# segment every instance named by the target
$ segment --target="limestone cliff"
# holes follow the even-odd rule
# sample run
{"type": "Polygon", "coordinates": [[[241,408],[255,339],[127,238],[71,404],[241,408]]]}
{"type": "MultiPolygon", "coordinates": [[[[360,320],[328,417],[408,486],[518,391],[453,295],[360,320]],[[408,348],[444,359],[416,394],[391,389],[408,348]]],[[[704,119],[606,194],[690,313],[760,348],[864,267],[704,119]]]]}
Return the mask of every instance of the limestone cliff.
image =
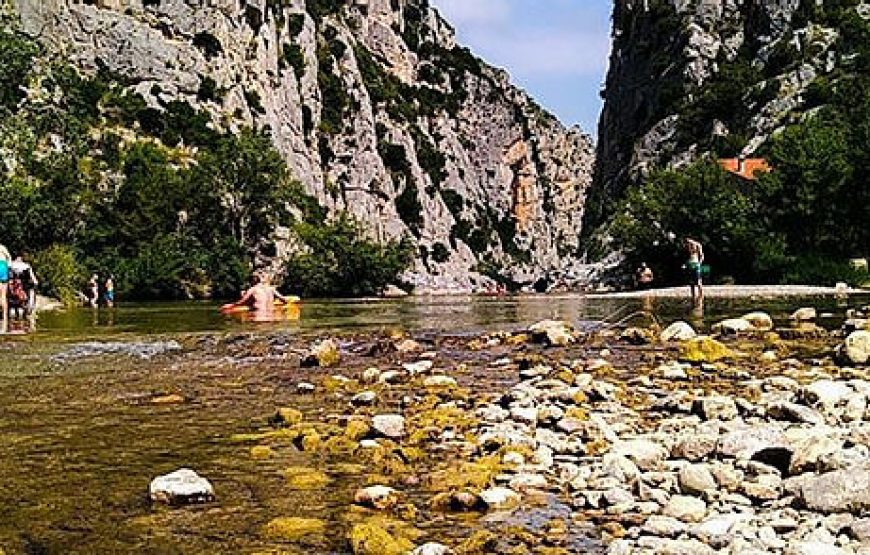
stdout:
{"type": "Polygon", "coordinates": [[[210,112],[215,126],[230,130],[246,125],[270,129],[274,142],[295,175],[318,201],[332,211],[347,210],[364,222],[374,237],[384,239],[410,236],[418,243],[419,255],[409,279],[421,288],[471,287],[480,280],[480,272],[500,271],[519,281],[531,281],[544,274],[569,268],[577,262],[581,216],[595,156],[589,138],[576,129],[567,129],[511,83],[507,74],[483,63],[455,42],[454,31],[425,0],[282,0],[12,0],[24,29],[87,72],[102,67],[122,77],[156,109],[175,99],[210,112]]]}
{"type": "Polygon", "coordinates": [[[587,205],[587,228],[606,222],[626,187],[656,167],[678,166],[708,153],[726,156],[762,154],[766,139],[824,103],[822,91],[846,72],[856,71],[850,27],[868,24],[870,4],[856,0],[837,2],[817,0],[629,0],[614,2],[613,48],[604,96],[605,105],[599,127],[596,176],[587,205]]]}

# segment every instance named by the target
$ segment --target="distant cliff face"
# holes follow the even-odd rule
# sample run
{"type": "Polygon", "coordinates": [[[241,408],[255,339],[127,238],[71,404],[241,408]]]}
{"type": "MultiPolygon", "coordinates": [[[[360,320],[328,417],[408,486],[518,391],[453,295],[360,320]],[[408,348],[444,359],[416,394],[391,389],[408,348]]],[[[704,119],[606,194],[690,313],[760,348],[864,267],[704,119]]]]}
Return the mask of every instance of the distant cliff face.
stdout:
{"type": "Polygon", "coordinates": [[[599,127],[596,177],[587,204],[586,221],[589,229],[606,221],[627,186],[656,167],[678,166],[711,152],[721,156],[751,155],[763,150],[766,139],[820,105],[818,90],[843,71],[854,71],[850,66],[854,47],[842,32],[847,18],[870,18],[870,4],[856,0],[841,2],[818,2],[814,0],[627,0],[614,3],[613,47],[604,98],[605,105],[599,127]]]}
{"type": "Polygon", "coordinates": [[[12,0],[24,28],[84,70],[107,69],[128,81],[154,108],[179,99],[212,113],[214,124],[228,130],[247,125],[270,129],[274,142],[295,175],[324,207],[352,212],[378,239],[412,236],[420,251],[410,279],[422,288],[469,287],[479,280],[479,272],[501,271],[522,282],[556,270],[563,270],[577,263],[581,219],[595,155],[589,138],[577,130],[567,129],[511,84],[508,75],[487,65],[456,44],[452,28],[423,0],[216,0],[205,3],[195,0],[12,0]]]}

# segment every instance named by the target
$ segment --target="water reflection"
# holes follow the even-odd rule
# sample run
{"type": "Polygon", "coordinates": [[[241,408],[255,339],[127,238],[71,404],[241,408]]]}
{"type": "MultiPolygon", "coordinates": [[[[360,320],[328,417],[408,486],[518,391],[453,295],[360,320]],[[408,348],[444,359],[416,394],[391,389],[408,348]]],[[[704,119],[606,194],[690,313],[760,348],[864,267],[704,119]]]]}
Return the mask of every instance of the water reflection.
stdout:
{"type": "Polygon", "coordinates": [[[113,309],[77,309],[41,315],[38,336],[49,338],[60,335],[76,338],[132,333],[137,334],[247,330],[255,323],[258,329],[288,329],[302,333],[340,330],[375,331],[402,328],[410,331],[457,332],[520,328],[544,319],[561,319],[583,326],[591,322],[616,322],[634,312],[643,313],[637,318],[654,316],[661,324],[683,319],[702,330],[722,318],[754,310],[764,310],[783,322],[796,307],[808,305],[842,315],[846,306],[857,306],[868,302],[868,297],[851,297],[845,301],[832,298],[765,300],[743,299],[706,299],[703,306],[693,308],[690,299],[666,299],[651,297],[624,299],[577,295],[490,297],[456,296],[446,297],[415,297],[404,299],[310,300],[294,306],[289,311],[260,316],[231,317],[220,314],[216,304],[204,302],[151,303],[123,304],[113,309]]]}

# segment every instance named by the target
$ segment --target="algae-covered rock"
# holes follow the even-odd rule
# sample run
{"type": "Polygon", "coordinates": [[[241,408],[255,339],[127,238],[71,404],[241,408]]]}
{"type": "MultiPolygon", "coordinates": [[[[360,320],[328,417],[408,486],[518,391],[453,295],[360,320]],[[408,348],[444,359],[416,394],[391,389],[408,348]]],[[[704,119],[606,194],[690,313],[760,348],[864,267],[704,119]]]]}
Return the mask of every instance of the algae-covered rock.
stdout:
{"type": "Polygon", "coordinates": [[[303,357],[301,363],[303,367],[332,367],[339,363],[341,358],[337,344],[331,338],[317,343],[311,347],[310,351],[303,357]]]}
{"type": "Polygon", "coordinates": [[[266,445],[259,445],[251,448],[250,453],[252,458],[260,460],[267,459],[273,456],[274,453],[271,447],[266,445]]]}
{"type": "Polygon", "coordinates": [[[728,358],[733,358],[734,354],[730,349],[720,342],[708,336],[701,336],[694,339],[684,342],[680,346],[680,359],[684,361],[693,362],[704,362],[709,363],[728,358]]]}
{"type": "Polygon", "coordinates": [[[284,426],[292,426],[300,423],[303,418],[303,413],[297,409],[286,407],[282,407],[277,410],[277,413],[273,419],[273,424],[284,426]]]}
{"type": "Polygon", "coordinates": [[[458,555],[482,555],[494,552],[498,545],[498,536],[491,532],[486,530],[479,530],[461,543],[455,550],[458,555]]]}
{"type": "Polygon", "coordinates": [[[329,477],[324,473],[312,468],[302,467],[291,467],[284,470],[283,474],[286,478],[290,488],[298,490],[306,490],[321,489],[330,483],[329,477]]]}
{"type": "Polygon", "coordinates": [[[307,518],[287,517],[280,517],[272,520],[263,526],[262,533],[265,538],[289,541],[298,541],[306,537],[317,535],[324,535],[326,532],[326,524],[323,520],[307,518]]]}
{"type": "Polygon", "coordinates": [[[351,440],[358,441],[366,437],[371,431],[371,427],[364,421],[360,419],[353,419],[348,421],[344,435],[351,440]]]}
{"type": "Polygon", "coordinates": [[[404,555],[415,547],[409,540],[392,536],[384,529],[373,523],[361,523],[353,526],[348,537],[354,555],[404,555]]]}

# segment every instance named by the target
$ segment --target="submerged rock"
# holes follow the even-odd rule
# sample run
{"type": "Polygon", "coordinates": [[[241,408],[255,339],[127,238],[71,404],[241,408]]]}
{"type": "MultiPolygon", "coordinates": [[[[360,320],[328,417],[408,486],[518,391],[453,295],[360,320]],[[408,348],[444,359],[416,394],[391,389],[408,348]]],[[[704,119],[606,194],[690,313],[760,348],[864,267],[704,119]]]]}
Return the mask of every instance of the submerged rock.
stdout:
{"type": "Polygon", "coordinates": [[[268,522],[263,528],[263,535],[267,538],[294,542],[313,535],[323,536],[326,532],[326,525],[325,521],[319,519],[288,517],[279,517],[268,522]]]}
{"type": "Polygon", "coordinates": [[[408,539],[394,537],[383,528],[373,523],[363,523],[354,525],[348,536],[354,555],[403,555],[415,548],[408,539]]]}
{"type": "Polygon", "coordinates": [[[209,481],[190,469],[182,468],[172,473],[154,478],[150,484],[149,491],[152,502],[165,503],[173,505],[203,503],[213,501],[215,497],[213,487],[209,481]]]}

